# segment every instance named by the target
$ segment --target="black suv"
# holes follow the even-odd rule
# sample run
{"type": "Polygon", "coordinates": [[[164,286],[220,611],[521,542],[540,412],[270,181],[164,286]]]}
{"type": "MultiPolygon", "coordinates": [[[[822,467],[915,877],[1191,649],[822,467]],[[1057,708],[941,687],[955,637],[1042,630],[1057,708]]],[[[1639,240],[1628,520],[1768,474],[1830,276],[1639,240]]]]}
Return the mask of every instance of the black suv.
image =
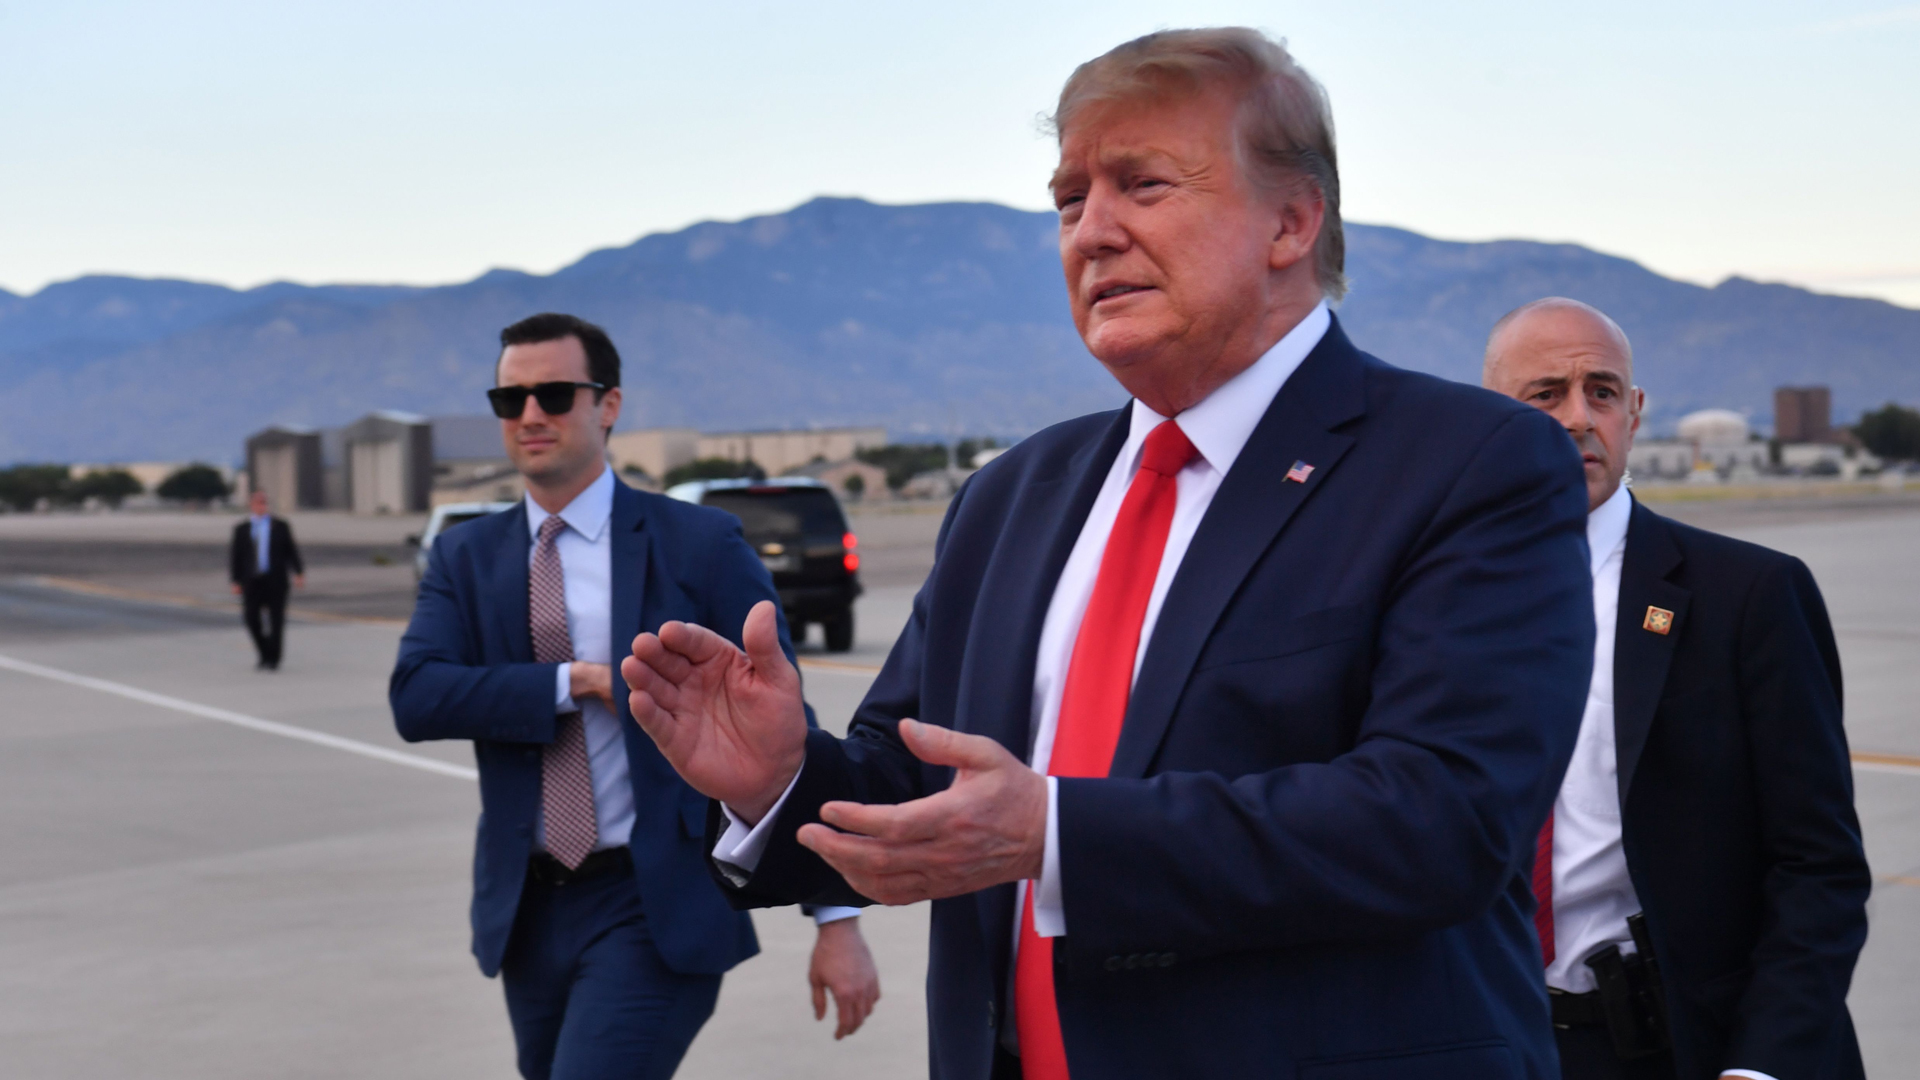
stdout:
{"type": "Polygon", "coordinates": [[[863,592],[858,577],[857,541],[836,498],[828,486],[809,478],[784,477],[765,480],[725,480],[697,481],[674,486],[665,493],[671,497],[724,510],[740,519],[747,542],[758,552],[772,576],[794,639],[804,640],[807,623],[821,623],[828,652],[844,652],[852,648],[854,637],[853,601],[863,592]]]}

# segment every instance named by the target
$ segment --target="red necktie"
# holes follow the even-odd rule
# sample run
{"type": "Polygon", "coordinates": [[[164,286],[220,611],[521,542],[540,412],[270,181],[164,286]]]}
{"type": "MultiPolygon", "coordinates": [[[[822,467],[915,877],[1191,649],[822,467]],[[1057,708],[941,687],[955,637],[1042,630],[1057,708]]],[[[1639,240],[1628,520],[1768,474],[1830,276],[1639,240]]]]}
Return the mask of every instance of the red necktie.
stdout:
{"type": "MultiPolygon", "coordinates": [[[[1090,601],[1081,621],[1068,668],[1048,771],[1051,776],[1105,777],[1109,772],[1127,707],[1144,618],[1160,566],[1177,501],[1177,474],[1193,457],[1196,449],[1174,422],[1162,422],[1147,436],[1140,463],[1108,538],[1090,601]]],[[[1015,970],[1015,1008],[1024,1079],[1029,1080],[1068,1080],[1069,1074],[1054,993],[1053,939],[1038,937],[1033,924],[1035,881],[1027,884],[1015,970]]]]}
{"type": "Polygon", "coordinates": [[[1552,888],[1553,816],[1551,811],[1537,838],[1535,860],[1532,873],[1532,889],[1537,903],[1534,922],[1541,945],[1545,965],[1551,966],[1555,958],[1555,933],[1552,888]]]}

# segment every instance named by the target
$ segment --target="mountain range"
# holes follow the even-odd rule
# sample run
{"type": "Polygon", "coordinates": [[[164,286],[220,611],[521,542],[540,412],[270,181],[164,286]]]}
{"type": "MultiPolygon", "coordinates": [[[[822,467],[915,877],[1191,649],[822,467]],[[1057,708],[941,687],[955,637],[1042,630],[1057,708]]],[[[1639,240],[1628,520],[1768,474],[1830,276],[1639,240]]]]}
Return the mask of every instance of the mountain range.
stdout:
{"type": "MultiPolygon", "coordinates": [[[[183,281],[90,275],[27,295],[0,294],[0,461],[237,460],[245,436],[272,423],[332,426],[384,407],[434,415],[484,413],[499,327],[536,310],[567,310],[606,326],[622,352],[629,403],[621,427],[683,425],[712,430],[884,423],[897,439],[937,439],[953,433],[1017,436],[1070,416],[1119,404],[1124,395],[1085,350],[1068,319],[1054,215],[973,202],[888,207],[850,198],[818,198],[784,213],[695,226],[595,252],[548,276],[496,269],[468,282],[437,287],[273,284],[246,290],[183,281]]],[[[1348,271],[1354,285],[1338,316],[1359,346],[1395,364],[1473,381],[1487,328],[1506,310],[1544,294],[1574,295],[1611,313],[1632,337],[1655,432],[1697,407],[1730,407],[1769,427],[1774,386],[1811,383],[1831,385],[1837,420],[1889,400],[1920,401],[1920,310],[1733,278],[1709,288],[1664,278],[1631,261],[1570,244],[1441,241],[1396,228],[1348,224],[1348,271]]]]}

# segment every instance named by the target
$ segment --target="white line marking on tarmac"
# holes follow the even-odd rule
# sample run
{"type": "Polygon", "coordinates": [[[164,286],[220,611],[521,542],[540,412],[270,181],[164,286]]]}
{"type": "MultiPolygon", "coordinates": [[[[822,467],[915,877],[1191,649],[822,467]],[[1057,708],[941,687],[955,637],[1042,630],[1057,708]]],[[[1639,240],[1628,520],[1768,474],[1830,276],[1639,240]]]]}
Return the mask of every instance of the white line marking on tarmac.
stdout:
{"type": "Polygon", "coordinates": [[[313,730],[254,717],[128,686],[0,655],[0,668],[117,696],[161,708],[412,768],[471,781],[479,779],[476,769],[313,730]]]}

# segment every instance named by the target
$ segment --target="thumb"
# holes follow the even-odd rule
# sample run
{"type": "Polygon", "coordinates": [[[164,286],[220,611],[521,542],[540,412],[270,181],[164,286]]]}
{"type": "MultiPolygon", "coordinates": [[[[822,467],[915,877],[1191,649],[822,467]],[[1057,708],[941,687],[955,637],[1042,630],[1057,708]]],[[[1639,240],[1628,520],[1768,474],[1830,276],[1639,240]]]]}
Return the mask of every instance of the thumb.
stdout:
{"type": "Polygon", "coordinates": [[[987,737],[962,733],[910,719],[903,719],[897,724],[902,740],[915,757],[929,764],[976,770],[997,767],[1013,760],[1010,754],[997,742],[987,737]]]}
{"type": "Polygon", "coordinates": [[[788,660],[780,645],[776,608],[772,602],[763,600],[750,610],[742,629],[742,642],[744,651],[755,668],[764,675],[772,675],[790,667],[788,660]]]}

